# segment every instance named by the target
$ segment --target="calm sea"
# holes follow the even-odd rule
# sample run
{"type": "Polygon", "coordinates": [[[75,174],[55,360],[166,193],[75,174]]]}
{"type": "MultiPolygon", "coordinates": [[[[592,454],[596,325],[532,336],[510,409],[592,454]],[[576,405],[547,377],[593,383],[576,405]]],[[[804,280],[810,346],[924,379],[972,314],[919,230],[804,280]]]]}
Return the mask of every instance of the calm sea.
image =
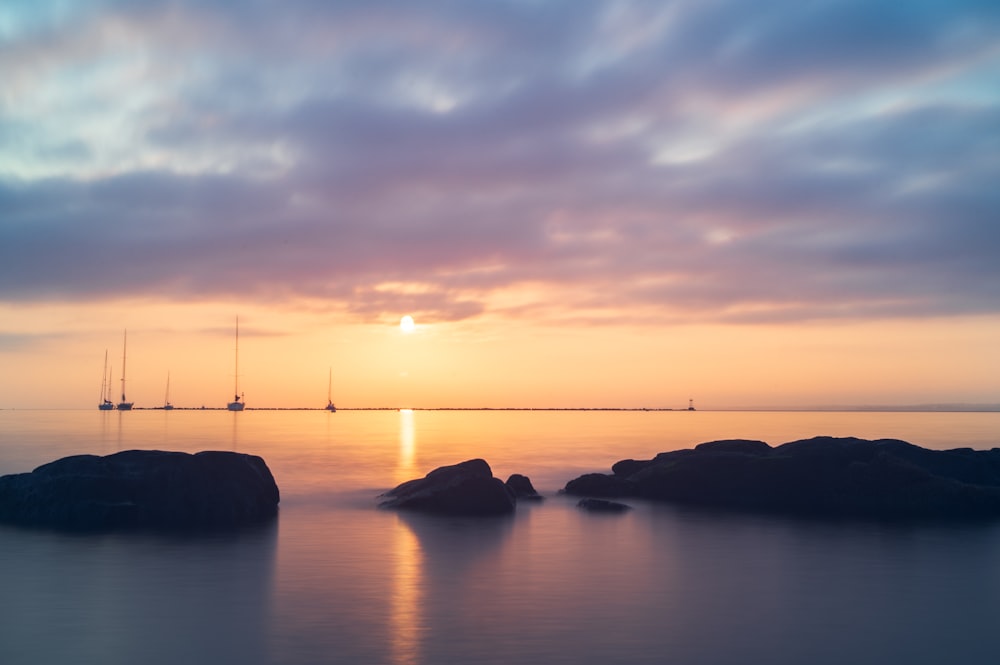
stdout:
{"type": "Polygon", "coordinates": [[[0,664],[243,663],[463,664],[467,663],[678,664],[994,664],[1000,651],[1000,525],[916,527],[804,523],[779,519],[710,515],[633,501],[634,511],[621,515],[591,515],[574,508],[575,500],[555,494],[568,480],[587,471],[607,471],[612,463],[721,438],[757,438],[773,444],[816,435],[901,438],[931,448],[1000,446],[1000,413],[559,412],[284,412],[146,411],[101,413],[96,411],[0,411],[0,474],[23,472],[64,455],[150,448],[190,451],[221,449],[259,454],[268,462],[282,492],[280,517],[267,528],[225,537],[174,538],[139,535],[80,536],[0,527],[0,664]],[[523,472],[548,499],[539,505],[521,505],[513,519],[471,520],[405,515],[375,509],[377,494],[438,466],[483,456],[500,477],[523,472]]]}

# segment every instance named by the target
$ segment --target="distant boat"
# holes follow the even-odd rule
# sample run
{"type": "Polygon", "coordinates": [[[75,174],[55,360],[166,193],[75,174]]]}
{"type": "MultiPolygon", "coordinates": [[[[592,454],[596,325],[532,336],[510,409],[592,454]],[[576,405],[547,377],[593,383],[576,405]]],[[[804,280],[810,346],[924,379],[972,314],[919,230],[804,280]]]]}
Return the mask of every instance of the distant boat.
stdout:
{"type": "Polygon", "coordinates": [[[117,410],[132,410],[134,402],[127,402],[125,389],[126,383],[126,360],[127,338],[127,331],[126,329],[123,339],[123,357],[122,376],[121,380],[122,384],[122,391],[121,400],[117,405],[117,410]]]}
{"type": "Polygon", "coordinates": [[[99,410],[105,411],[114,409],[114,404],[110,398],[110,377],[107,360],[108,354],[106,349],[104,363],[104,368],[102,376],[101,401],[98,406],[99,410]]]}
{"type": "Polygon", "coordinates": [[[163,409],[166,410],[173,410],[174,406],[170,403],[169,399],[170,377],[169,371],[167,377],[165,399],[163,409]]]}
{"type": "Polygon", "coordinates": [[[332,367],[330,370],[328,382],[328,403],[325,409],[331,412],[336,412],[336,408],[332,400],[332,367]]]}
{"type": "Polygon", "coordinates": [[[236,325],[235,363],[236,373],[234,379],[234,401],[228,403],[226,408],[230,411],[244,411],[245,405],[244,396],[239,392],[238,383],[238,341],[239,333],[238,318],[237,316],[236,325]]]}

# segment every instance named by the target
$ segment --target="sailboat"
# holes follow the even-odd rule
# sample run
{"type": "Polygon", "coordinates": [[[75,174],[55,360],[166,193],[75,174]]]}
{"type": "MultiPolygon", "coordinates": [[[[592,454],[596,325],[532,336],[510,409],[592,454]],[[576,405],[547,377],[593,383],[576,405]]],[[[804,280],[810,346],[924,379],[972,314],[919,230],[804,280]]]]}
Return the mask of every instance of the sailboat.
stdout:
{"type": "Polygon", "coordinates": [[[122,384],[122,391],[121,400],[117,405],[117,410],[132,410],[133,406],[133,402],[128,402],[126,398],[125,388],[126,382],[126,375],[125,371],[126,367],[127,332],[127,331],[126,329],[123,339],[123,355],[122,376],[121,380],[122,384]]]}
{"type": "Polygon", "coordinates": [[[110,386],[108,365],[107,361],[108,353],[106,349],[104,363],[104,370],[102,376],[101,401],[98,406],[99,410],[105,411],[114,409],[114,404],[110,399],[110,386]]]}
{"type": "Polygon", "coordinates": [[[331,412],[336,412],[336,408],[332,401],[332,368],[330,368],[328,383],[328,403],[325,409],[331,412]]]}
{"type": "Polygon", "coordinates": [[[166,410],[173,410],[174,406],[170,403],[169,399],[170,377],[169,371],[167,377],[165,399],[163,409],[166,410]]]}
{"type": "Polygon", "coordinates": [[[245,407],[244,396],[239,392],[238,383],[238,341],[239,333],[238,318],[237,316],[236,325],[235,363],[236,374],[234,380],[235,395],[234,397],[234,401],[228,403],[226,408],[230,411],[243,411],[245,407]]]}

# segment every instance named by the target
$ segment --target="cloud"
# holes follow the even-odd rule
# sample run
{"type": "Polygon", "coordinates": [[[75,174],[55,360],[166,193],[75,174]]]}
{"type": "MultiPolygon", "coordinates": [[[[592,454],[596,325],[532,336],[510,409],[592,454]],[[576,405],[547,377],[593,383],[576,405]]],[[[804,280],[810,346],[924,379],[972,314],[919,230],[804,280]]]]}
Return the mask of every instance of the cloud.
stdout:
{"type": "Polygon", "coordinates": [[[70,16],[46,5],[8,20],[0,64],[9,73],[0,112],[0,300],[92,301],[135,294],[172,300],[246,298],[288,302],[322,300],[366,321],[417,311],[423,320],[457,320],[489,312],[616,319],[770,321],[995,313],[1000,302],[1000,239],[997,235],[1000,125],[994,82],[1000,70],[1000,11],[990,2],[921,2],[880,5],[858,2],[442,3],[389,3],[125,3],[92,4],[70,16]]]}

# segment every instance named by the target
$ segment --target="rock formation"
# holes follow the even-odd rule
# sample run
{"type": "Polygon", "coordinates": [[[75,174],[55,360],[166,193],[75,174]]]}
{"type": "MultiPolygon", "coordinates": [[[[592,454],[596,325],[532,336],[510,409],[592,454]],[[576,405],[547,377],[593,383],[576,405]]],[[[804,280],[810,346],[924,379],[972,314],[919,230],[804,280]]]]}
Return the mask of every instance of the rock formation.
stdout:
{"type": "Polygon", "coordinates": [[[536,491],[528,477],[520,474],[512,474],[505,483],[506,487],[512,492],[516,499],[521,500],[540,501],[545,498],[536,491]]]}
{"type": "Polygon", "coordinates": [[[612,467],[613,474],[587,474],[567,483],[565,493],[590,497],[635,497],[706,508],[783,514],[810,517],[898,519],[976,519],[1000,517],[1000,449],[977,451],[970,449],[928,450],[900,440],[817,437],[772,447],[762,441],[730,440],[705,443],[691,449],[661,453],[651,460],[621,460],[612,467]]]}
{"type": "Polygon", "coordinates": [[[485,460],[473,459],[453,465],[440,467],[430,472],[423,478],[407,481],[382,495],[381,508],[390,508],[460,516],[490,516],[514,513],[516,502],[514,494],[500,479],[493,477],[491,468],[485,460]]]}
{"type": "Polygon", "coordinates": [[[229,452],[202,452],[195,454],[149,450],[130,450],[106,456],[80,455],[63,458],[39,467],[31,472],[0,477],[0,522],[25,526],[75,530],[153,529],[180,530],[200,530],[238,527],[264,521],[276,516],[280,490],[265,462],[258,456],[229,452]]]}

